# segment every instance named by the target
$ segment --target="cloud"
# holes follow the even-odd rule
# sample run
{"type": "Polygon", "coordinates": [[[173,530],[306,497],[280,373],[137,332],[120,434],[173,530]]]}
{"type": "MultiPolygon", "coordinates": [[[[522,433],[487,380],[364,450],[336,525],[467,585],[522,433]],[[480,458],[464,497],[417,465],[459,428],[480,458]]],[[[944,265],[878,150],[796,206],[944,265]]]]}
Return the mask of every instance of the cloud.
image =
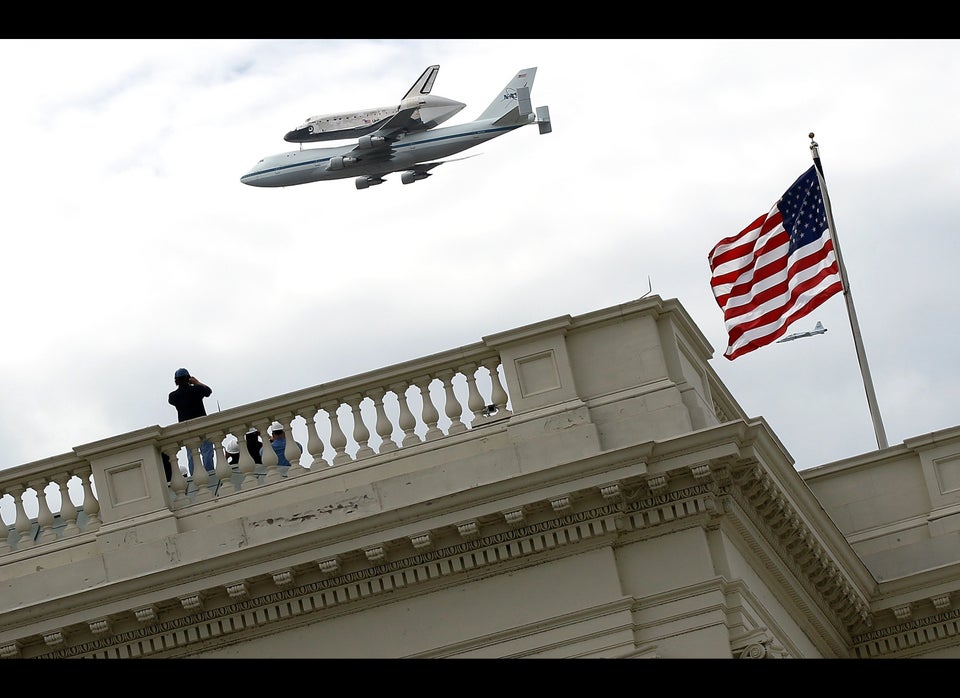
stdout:
{"type": "Polygon", "coordinates": [[[890,443],[950,425],[951,363],[958,350],[945,281],[952,277],[959,141],[953,124],[960,45],[950,41],[576,40],[12,40],[0,44],[0,60],[19,67],[0,76],[4,94],[17,96],[1,117],[0,140],[9,165],[0,171],[6,201],[0,216],[10,247],[0,290],[12,303],[0,379],[0,436],[8,446],[0,468],[70,451],[74,446],[176,418],[166,399],[176,367],[187,366],[215,389],[207,409],[227,408],[471,343],[483,336],[559,315],[590,312],[652,292],[681,301],[717,352],[712,364],[749,415],[766,417],[801,469],[874,449],[876,444],[844,302],[835,296],[815,315],[830,331],[815,338],[765,348],[731,363],[720,357],[726,342],[721,314],[710,294],[707,251],[765,210],[810,163],[808,132],[816,133],[871,369],[890,443]],[[295,148],[281,137],[309,115],[397,102],[427,65],[442,66],[433,92],[468,104],[453,122],[475,118],[516,69],[538,66],[533,105],[549,105],[555,130],[546,137],[526,128],[478,147],[479,156],[442,165],[429,180],[404,187],[394,175],[379,187],[357,192],[349,179],[270,191],[244,187],[238,179],[260,156],[295,148]]]}

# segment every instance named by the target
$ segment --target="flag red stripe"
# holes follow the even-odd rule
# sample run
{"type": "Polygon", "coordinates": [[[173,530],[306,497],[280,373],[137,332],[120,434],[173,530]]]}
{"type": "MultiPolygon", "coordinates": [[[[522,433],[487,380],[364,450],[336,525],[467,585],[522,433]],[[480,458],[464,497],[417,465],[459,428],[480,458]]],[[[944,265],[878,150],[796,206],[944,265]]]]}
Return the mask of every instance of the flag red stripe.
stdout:
{"type": "Polygon", "coordinates": [[[796,254],[789,259],[780,257],[764,267],[763,274],[758,276],[755,283],[741,285],[734,301],[728,300],[724,314],[725,321],[740,316],[777,298],[788,294],[790,281],[805,272],[818,266],[830,266],[830,260],[834,260],[832,242],[828,240],[819,250],[812,250],[804,256],[796,254]],[[758,283],[762,280],[769,280],[772,285],[764,288],[758,283]]]}

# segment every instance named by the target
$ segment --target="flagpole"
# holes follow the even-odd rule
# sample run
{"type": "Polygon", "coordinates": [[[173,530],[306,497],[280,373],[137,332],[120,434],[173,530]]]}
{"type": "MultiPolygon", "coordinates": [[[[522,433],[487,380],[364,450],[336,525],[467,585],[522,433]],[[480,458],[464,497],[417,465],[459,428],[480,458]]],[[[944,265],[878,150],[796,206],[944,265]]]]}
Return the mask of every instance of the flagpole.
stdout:
{"type": "Polygon", "coordinates": [[[872,418],[879,449],[887,448],[888,444],[874,390],[853,301],[852,293],[843,262],[836,228],[828,195],[817,143],[813,139],[815,134],[811,132],[809,136],[811,143],[810,147],[815,165],[824,202],[826,216],[839,269],[847,310],[862,376],[869,408],[872,418]]]}

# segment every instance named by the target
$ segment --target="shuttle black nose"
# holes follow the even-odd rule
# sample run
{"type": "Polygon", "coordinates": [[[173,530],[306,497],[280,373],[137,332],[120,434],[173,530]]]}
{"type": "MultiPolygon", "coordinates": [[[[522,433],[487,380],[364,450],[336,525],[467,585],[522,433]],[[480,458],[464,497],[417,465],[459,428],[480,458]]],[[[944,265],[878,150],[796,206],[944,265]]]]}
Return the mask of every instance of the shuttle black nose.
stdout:
{"type": "Polygon", "coordinates": [[[309,127],[305,127],[296,129],[289,132],[284,136],[284,140],[288,142],[303,142],[309,139],[312,131],[309,127]]]}

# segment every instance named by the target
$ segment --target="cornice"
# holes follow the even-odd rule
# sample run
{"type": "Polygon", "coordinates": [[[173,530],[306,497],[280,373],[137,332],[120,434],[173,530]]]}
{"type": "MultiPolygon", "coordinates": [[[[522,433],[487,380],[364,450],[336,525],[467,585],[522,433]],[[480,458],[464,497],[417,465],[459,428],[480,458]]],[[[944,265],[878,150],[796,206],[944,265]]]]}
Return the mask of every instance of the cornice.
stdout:
{"type": "Polygon", "coordinates": [[[932,652],[942,647],[955,647],[960,633],[960,609],[946,609],[950,599],[943,597],[936,597],[930,601],[939,612],[911,619],[912,611],[910,603],[893,610],[902,621],[884,628],[879,628],[856,635],[851,638],[855,654],[859,658],[876,658],[905,657],[932,652]]]}
{"type": "MultiPolygon", "coordinates": [[[[806,524],[777,483],[758,463],[725,456],[668,470],[658,470],[657,463],[639,463],[633,471],[639,475],[591,484],[586,490],[567,474],[566,490],[554,482],[528,494],[527,500],[496,509],[498,502],[487,502],[486,513],[433,528],[427,520],[416,531],[396,538],[397,526],[383,528],[377,541],[365,534],[362,545],[330,555],[321,546],[309,564],[278,559],[273,571],[134,607],[107,617],[91,616],[86,622],[66,627],[52,627],[0,645],[0,657],[91,657],[184,656],[247,639],[391,601],[403,595],[423,593],[476,578],[500,574],[525,565],[661,532],[662,527],[709,526],[729,518],[746,537],[761,536],[825,616],[838,619],[845,638],[856,628],[870,627],[869,607],[861,592],[846,578],[841,565],[806,524]],[[736,524],[743,511],[750,525],[736,524]]],[[[838,657],[849,648],[836,647],[838,657]]]]}

